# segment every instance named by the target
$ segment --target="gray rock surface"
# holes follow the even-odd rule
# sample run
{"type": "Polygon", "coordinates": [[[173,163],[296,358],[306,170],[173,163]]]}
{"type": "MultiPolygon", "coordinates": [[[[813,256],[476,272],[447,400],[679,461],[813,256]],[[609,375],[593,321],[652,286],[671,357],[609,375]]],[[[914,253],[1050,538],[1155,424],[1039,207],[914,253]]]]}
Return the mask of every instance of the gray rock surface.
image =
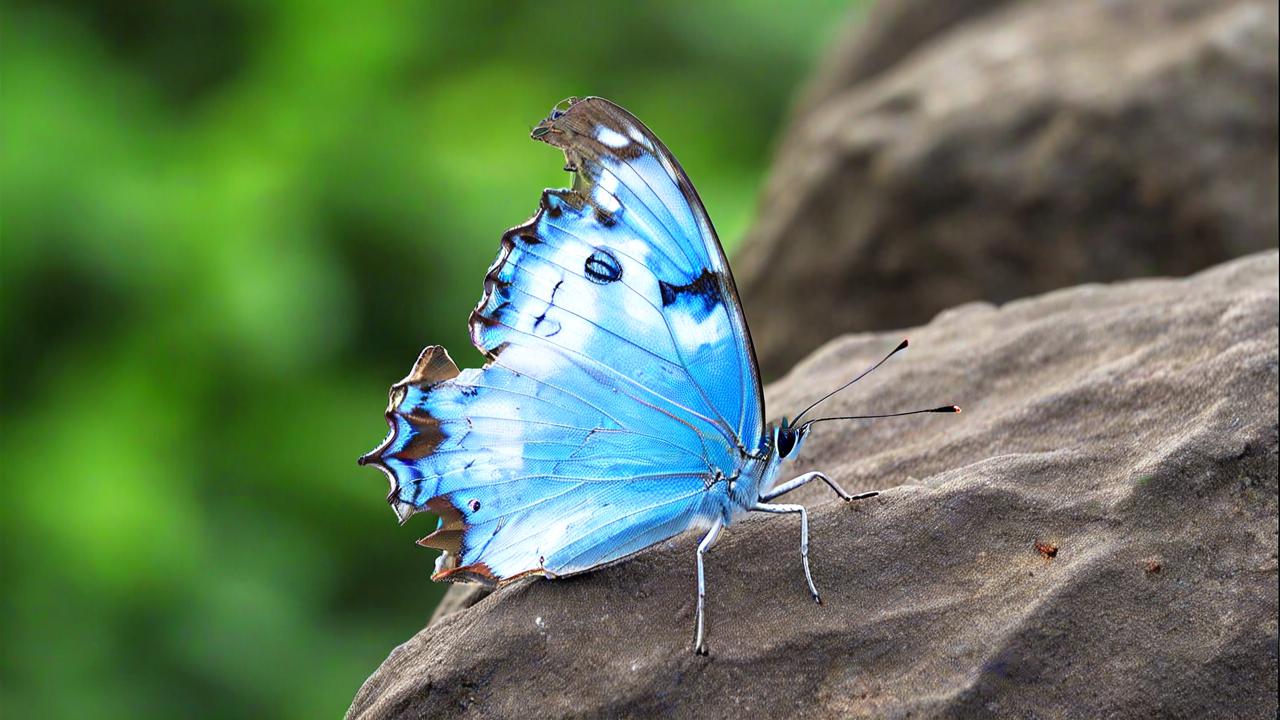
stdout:
{"type": "MultiPolygon", "coordinates": [[[[798,520],[752,517],[729,528],[708,558],[710,657],[691,654],[695,536],[678,537],[617,566],[565,581],[531,581],[506,588],[431,625],[396,650],[362,687],[350,711],[350,718],[525,717],[1169,717],[1271,718],[1277,711],[1277,390],[1280,257],[1266,251],[1182,280],[1142,280],[1073,288],[996,307],[975,303],[951,310],[909,333],[913,348],[823,407],[826,414],[893,410],[958,402],[964,414],[816,425],[795,472],[821,467],[851,490],[881,489],[879,497],[849,505],[812,485],[791,496],[811,506],[811,560],[826,606],[809,602],[798,557],[798,520]]],[[[869,364],[901,339],[898,333],[848,335],[829,343],[766,391],[771,415],[791,413],[869,364]]]]}
{"type": "Polygon", "coordinates": [[[1008,4],[1011,0],[951,0],[947,2],[932,0],[881,0],[871,4],[865,17],[858,22],[852,22],[803,90],[793,109],[793,121],[857,85],[885,72],[931,41],[1008,4]]]}
{"type": "Polygon", "coordinates": [[[1101,0],[1024,2],[887,0],[837,47],[802,99],[778,153],[756,222],[736,256],[735,270],[765,375],[773,378],[838,333],[911,326],[965,301],[1003,302],[1060,287],[1153,275],[1181,276],[1277,244],[1277,4],[1252,0],[1101,0]]]}

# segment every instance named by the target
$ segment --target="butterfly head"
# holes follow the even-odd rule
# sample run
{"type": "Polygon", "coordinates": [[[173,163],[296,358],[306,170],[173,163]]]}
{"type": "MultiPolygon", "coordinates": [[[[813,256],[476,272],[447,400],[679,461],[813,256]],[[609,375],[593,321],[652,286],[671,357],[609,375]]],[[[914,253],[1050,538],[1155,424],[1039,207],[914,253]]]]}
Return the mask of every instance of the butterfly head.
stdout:
{"type": "Polygon", "coordinates": [[[547,118],[540,122],[531,132],[531,136],[535,139],[544,139],[552,132],[556,122],[566,114],[575,105],[579,103],[581,99],[577,97],[571,97],[563,100],[555,105],[550,112],[547,118]]]}
{"type": "Polygon", "coordinates": [[[809,431],[809,425],[793,425],[785,416],[779,425],[774,428],[774,447],[779,458],[784,460],[798,453],[803,442],[809,431]]]}

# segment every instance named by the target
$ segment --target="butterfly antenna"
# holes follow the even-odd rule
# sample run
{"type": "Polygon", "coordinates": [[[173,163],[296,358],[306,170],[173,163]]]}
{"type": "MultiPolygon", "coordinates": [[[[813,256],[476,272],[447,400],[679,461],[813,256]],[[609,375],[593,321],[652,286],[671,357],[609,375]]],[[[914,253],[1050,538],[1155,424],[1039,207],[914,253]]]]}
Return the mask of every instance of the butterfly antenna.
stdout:
{"type": "Polygon", "coordinates": [[[896,348],[875,364],[854,378],[838,388],[828,393],[824,396],[816,401],[799,413],[791,422],[793,426],[797,424],[801,417],[818,405],[827,399],[847,388],[879,367],[895,354],[907,348],[909,343],[908,339],[904,339],[896,348]]]}
{"type": "Polygon", "coordinates": [[[847,416],[820,418],[806,422],[803,426],[807,426],[817,422],[836,420],[858,420],[897,417],[927,413],[959,413],[962,411],[960,407],[955,405],[946,405],[941,407],[926,409],[895,413],[854,416],[847,416]]]}

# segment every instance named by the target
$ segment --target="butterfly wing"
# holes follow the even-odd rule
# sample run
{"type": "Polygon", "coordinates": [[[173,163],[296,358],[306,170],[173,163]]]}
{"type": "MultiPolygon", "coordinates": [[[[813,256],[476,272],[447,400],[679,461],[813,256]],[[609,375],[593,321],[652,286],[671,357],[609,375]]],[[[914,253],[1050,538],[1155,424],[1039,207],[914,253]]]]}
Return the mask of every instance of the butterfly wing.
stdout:
{"type": "Polygon", "coordinates": [[[440,515],[440,528],[421,542],[444,550],[436,578],[502,581],[532,573],[566,575],[616,560],[698,524],[707,524],[724,512],[724,477],[739,466],[743,445],[754,451],[761,441],[760,396],[755,365],[728,269],[700,202],[673,158],[640,122],[607,101],[589,98],[541,123],[533,134],[562,149],[577,175],[574,189],[545,192],[535,217],[504,235],[500,254],[486,277],[485,292],[471,319],[472,340],[489,360],[484,368],[459,372],[440,347],[427,348],[406,380],[393,386],[387,416],[392,430],[383,444],[361,460],[382,467],[392,481],[391,501],[401,519],[426,508],[440,515]]]}
{"type": "Polygon", "coordinates": [[[753,347],[728,262],[697,192],[671,153],[651,131],[626,110],[600,97],[569,101],[566,111],[555,110],[532,134],[563,151],[575,177],[575,194],[597,214],[601,231],[592,234],[592,242],[613,249],[653,269],[658,282],[657,295],[651,297],[662,310],[676,354],[716,419],[728,426],[748,451],[757,450],[763,431],[763,396],[753,347]]]}

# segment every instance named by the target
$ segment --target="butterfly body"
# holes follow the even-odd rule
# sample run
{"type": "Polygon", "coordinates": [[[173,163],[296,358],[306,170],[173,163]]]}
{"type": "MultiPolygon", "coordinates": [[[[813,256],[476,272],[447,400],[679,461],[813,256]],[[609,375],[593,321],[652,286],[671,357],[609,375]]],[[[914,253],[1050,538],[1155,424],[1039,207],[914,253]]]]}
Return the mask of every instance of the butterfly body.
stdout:
{"type": "Polygon", "coordinates": [[[799,505],[770,505],[765,501],[812,479],[824,479],[846,499],[850,496],[816,472],[774,487],[781,463],[797,452],[808,427],[765,426],[760,382],[751,342],[725,256],[697,194],[669,150],[631,114],[600,97],[566,101],[532,131],[532,136],[562,150],[575,179],[571,189],[544,191],[534,217],[505,233],[470,322],[472,343],[487,357],[485,367],[459,371],[442,347],[427,347],[406,378],[392,387],[386,416],[391,429],[383,443],[360,461],[381,468],[392,482],[389,500],[402,522],[419,510],[439,515],[438,529],[419,543],[442,549],[433,578],[501,584],[531,575],[560,577],[599,568],[696,527],[707,532],[698,550],[698,650],[702,645],[702,557],[723,528],[749,511],[800,513],[803,557],[807,547],[807,516],[799,505]]]}

